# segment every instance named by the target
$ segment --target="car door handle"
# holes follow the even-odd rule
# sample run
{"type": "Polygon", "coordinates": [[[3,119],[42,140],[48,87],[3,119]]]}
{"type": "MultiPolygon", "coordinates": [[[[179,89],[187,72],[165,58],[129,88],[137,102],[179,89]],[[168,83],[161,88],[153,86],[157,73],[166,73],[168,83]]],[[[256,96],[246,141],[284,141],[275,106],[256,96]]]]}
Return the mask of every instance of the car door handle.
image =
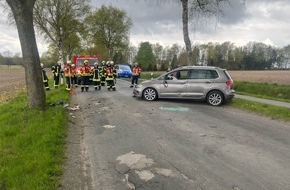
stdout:
{"type": "Polygon", "coordinates": [[[206,81],[207,84],[213,83],[210,81],[206,81]]]}
{"type": "Polygon", "coordinates": [[[168,87],[168,85],[167,81],[163,81],[163,83],[164,87],[168,87]]]}

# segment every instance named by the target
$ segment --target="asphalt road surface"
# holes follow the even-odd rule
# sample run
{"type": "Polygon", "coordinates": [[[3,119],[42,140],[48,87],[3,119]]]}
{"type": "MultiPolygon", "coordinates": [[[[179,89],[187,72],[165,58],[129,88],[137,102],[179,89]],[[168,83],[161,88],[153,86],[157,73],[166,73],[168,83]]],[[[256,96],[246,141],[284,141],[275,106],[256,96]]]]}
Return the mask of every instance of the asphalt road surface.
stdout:
{"type": "Polygon", "coordinates": [[[117,91],[109,91],[104,88],[100,91],[93,91],[91,86],[89,92],[80,92],[80,89],[75,89],[70,112],[70,124],[68,138],[67,162],[61,189],[127,190],[133,189],[142,190],[215,190],[223,189],[234,190],[258,190],[262,189],[281,190],[290,190],[290,124],[285,122],[277,121],[233,108],[227,105],[220,107],[214,107],[202,102],[171,100],[160,100],[153,102],[148,102],[144,100],[132,97],[132,88],[129,88],[129,82],[122,80],[117,81],[117,91]]]}

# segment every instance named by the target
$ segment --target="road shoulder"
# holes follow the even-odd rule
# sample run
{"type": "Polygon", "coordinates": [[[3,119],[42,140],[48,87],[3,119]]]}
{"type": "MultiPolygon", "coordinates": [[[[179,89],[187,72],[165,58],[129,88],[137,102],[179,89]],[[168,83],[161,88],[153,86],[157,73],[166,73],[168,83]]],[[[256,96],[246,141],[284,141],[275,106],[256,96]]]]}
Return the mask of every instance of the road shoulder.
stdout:
{"type": "Polygon", "coordinates": [[[66,152],[65,154],[66,158],[63,171],[64,171],[60,187],[57,189],[61,190],[84,189],[92,189],[91,184],[91,180],[89,172],[90,172],[89,164],[87,164],[86,152],[85,147],[83,142],[84,132],[84,127],[82,124],[82,110],[77,107],[77,94],[73,94],[71,97],[71,101],[70,106],[68,110],[68,114],[69,119],[67,135],[66,140],[66,152]],[[72,109],[76,107],[78,109],[72,109]]]}

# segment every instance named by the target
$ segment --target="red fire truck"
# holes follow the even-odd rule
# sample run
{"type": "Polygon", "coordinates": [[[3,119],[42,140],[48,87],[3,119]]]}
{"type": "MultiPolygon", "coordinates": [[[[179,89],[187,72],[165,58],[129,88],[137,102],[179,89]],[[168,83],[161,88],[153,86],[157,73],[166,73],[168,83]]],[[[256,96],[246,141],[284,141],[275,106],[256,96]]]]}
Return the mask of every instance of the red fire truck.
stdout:
{"type": "MultiPolygon", "coordinates": [[[[83,66],[84,60],[88,60],[88,66],[89,64],[92,70],[94,66],[94,63],[98,63],[99,65],[99,57],[97,55],[91,56],[80,56],[77,55],[73,56],[73,63],[75,64],[77,72],[78,84],[80,84],[81,80],[80,71],[82,64],[83,66]]],[[[91,79],[90,79],[91,81],[93,80],[91,79]]]]}

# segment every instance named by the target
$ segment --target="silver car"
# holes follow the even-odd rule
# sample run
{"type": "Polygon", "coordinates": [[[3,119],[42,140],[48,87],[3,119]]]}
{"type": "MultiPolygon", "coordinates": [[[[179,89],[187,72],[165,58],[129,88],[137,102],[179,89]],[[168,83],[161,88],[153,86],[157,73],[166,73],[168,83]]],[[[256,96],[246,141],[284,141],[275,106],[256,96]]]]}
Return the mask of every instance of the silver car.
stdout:
{"type": "Polygon", "coordinates": [[[203,100],[207,101],[210,105],[217,106],[222,105],[226,100],[230,100],[234,97],[235,93],[233,86],[233,80],[229,74],[226,69],[216,67],[204,66],[185,66],[173,70],[164,74],[159,77],[155,79],[148,80],[141,83],[135,87],[133,93],[135,97],[141,97],[148,101],[152,101],[158,98],[190,99],[199,100],[203,100]]]}

